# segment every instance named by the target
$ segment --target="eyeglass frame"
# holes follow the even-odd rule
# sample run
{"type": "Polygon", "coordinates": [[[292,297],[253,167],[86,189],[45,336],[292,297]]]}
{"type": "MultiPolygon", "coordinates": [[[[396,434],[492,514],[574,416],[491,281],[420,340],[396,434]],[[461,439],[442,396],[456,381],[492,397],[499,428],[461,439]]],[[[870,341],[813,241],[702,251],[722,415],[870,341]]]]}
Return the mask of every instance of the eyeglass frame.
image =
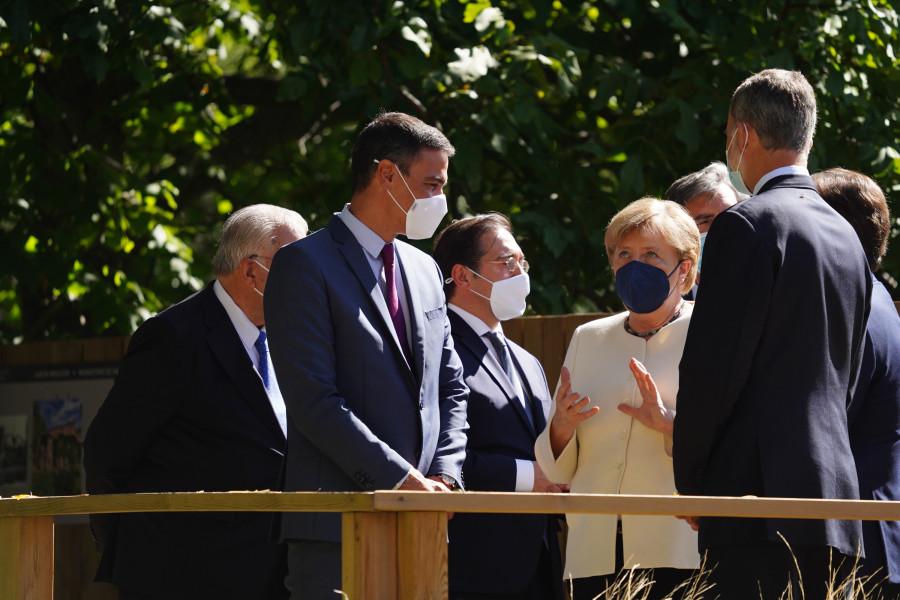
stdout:
{"type": "Polygon", "coordinates": [[[493,261],[485,260],[479,260],[474,262],[479,263],[484,263],[503,264],[507,267],[509,274],[513,274],[517,266],[521,269],[522,273],[527,274],[530,269],[530,265],[527,260],[523,258],[520,262],[514,256],[510,256],[507,260],[497,260],[493,261]]]}

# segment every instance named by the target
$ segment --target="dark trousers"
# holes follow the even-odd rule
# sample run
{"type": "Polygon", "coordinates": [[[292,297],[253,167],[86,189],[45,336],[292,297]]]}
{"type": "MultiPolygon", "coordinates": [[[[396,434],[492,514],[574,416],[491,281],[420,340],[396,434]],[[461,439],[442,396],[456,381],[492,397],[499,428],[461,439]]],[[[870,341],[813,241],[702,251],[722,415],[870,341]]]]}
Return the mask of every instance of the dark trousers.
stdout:
{"type": "Polygon", "coordinates": [[[339,591],[342,585],[342,556],[340,543],[308,540],[287,540],[287,557],[288,573],[285,579],[285,585],[289,591],[291,600],[339,600],[341,596],[339,591]]]}
{"type": "MultiPolygon", "coordinates": [[[[628,573],[623,573],[624,558],[621,522],[617,527],[616,543],[615,572],[607,575],[571,579],[573,600],[593,600],[598,597],[605,598],[604,592],[614,586],[617,578],[623,579],[628,577],[628,573]]],[[[645,579],[653,582],[648,591],[646,600],[662,600],[671,596],[672,591],[684,582],[696,574],[697,570],[668,568],[643,569],[635,568],[632,579],[635,583],[645,579]]],[[[642,591],[633,596],[622,593],[613,594],[613,598],[624,597],[644,598],[642,591]]],[[[680,597],[680,593],[676,593],[674,597],[680,597]]]]}
{"type": "Polygon", "coordinates": [[[711,596],[729,600],[778,600],[790,584],[793,598],[822,599],[829,597],[828,590],[832,585],[834,591],[840,590],[852,575],[854,560],[827,546],[812,546],[794,545],[789,548],[782,542],[763,542],[752,544],[709,548],[706,553],[706,565],[712,570],[709,576],[709,582],[715,584],[711,596]]]}
{"type": "Polygon", "coordinates": [[[530,582],[522,591],[510,594],[490,594],[450,591],[449,596],[450,600],[556,600],[562,596],[561,588],[562,580],[553,577],[552,563],[549,550],[545,544],[542,550],[537,568],[530,582]]]}

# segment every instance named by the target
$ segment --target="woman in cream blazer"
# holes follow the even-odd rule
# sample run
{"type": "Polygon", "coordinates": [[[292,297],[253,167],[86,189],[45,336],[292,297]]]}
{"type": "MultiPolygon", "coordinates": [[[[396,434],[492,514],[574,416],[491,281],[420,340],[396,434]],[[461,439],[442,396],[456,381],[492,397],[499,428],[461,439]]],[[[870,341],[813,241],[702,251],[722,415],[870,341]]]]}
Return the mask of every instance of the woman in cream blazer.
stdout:
{"type": "MultiPolygon", "coordinates": [[[[629,311],[582,325],[576,330],[568,349],[549,424],[536,441],[537,462],[547,477],[556,484],[570,484],[572,493],[672,495],[675,491],[671,454],[671,434],[679,376],[679,366],[693,305],[680,298],[694,283],[700,242],[697,227],[685,210],[675,203],[646,197],[629,205],[612,219],[606,233],[606,245],[618,292],[629,311]]],[[[651,516],[570,514],[564,577],[573,580],[575,600],[597,596],[621,568],[655,569],[650,597],[664,597],[700,565],[696,534],[687,523],[669,516],[651,516]],[[617,535],[622,537],[619,561],[616,555],[617,535]]]]}

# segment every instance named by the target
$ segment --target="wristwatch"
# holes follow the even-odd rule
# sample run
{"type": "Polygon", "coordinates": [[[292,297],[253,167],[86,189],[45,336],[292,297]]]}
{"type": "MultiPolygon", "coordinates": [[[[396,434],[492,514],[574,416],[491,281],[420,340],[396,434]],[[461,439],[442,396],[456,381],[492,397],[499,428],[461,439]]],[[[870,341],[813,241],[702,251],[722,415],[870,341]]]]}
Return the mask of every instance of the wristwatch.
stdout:
{"type": "Polygon", "coordinates": [[[453,477],[447,474],[441,473],[440,477],[445,485],[452,491],[460,491],[461,487],[458,481],[453,477]]]}

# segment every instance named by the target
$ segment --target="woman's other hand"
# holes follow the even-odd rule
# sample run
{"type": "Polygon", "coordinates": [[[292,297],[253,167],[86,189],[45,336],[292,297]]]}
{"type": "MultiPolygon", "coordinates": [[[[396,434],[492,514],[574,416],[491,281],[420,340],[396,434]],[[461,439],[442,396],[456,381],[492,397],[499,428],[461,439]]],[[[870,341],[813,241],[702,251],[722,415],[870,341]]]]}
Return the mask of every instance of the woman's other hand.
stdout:
{"type": "Polygon", "coordinates": [[[658,392],[656,385],[651,376],[642,363],[632,357],[629,366],[636,381],[642,398],[642,406],[634,407],[628,404],[618,404],[618,410],[632,417],[648,427],[669,436],[673,434],[674,413],[664,405],[658,392]]]}

